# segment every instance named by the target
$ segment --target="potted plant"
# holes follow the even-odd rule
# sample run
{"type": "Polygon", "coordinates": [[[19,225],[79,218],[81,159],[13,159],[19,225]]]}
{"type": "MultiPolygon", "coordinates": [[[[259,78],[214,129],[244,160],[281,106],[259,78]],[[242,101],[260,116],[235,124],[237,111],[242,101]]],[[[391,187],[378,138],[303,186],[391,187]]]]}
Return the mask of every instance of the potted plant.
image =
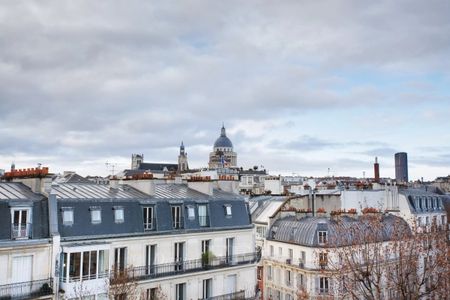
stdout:
{"type": "Polygon", "coordinates": [[[214,255],[211,251],[207,251],[203,253],[202,254],[201,259],[203,268],[207,269],[209,268],[212,261],[215,257],[214,255]]]}

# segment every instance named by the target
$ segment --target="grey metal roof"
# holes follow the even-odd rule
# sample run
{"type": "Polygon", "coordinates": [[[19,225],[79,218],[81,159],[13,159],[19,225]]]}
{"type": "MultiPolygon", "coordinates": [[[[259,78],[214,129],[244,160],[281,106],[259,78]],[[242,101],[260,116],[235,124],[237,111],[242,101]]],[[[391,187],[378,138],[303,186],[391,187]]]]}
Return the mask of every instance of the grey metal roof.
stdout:
{"type": "MultiPolygon", "coordinates": [[[[291,243],[304,246],[313,247],[324,247],[318,244],[318,231],[327,231],[328,240],[334,240],[338,243],[349,240],[350,236],[342,238],[341,236],[347,232],[350,234],[351,230],[345,230],[349,228],[355,228],[363,232],[369,228],[370,224],[363,217],[353,218],[345,216],[341,216],[339,221],[325,217],[304,217],[300,219],[290,216],[275,221],[268,231],[267,235],[267,239],[272,240],[291,243]]],[[[388,214],[382,216],[383,229],[380,235],[379,240],[385,241],[390,239],[395,228],[401,228],[397,226],[402,226],[409,234],[411,233],[408,224],[401,218],[388,214]]]]}
{"type": "Polygon", "coordinates": [[[201,193],[189,188],[184,184],[155,184],[155,194],[154,198],[164,199],[209,199],[208,195],[201,193]]]}
{"type": "Polygon", "coordinates": [[[43,196],[39,194],[33,193],[29,187],[21,183],[15,182],[0,182],[0,200],[39,200],[43,198],[43,196]]]}
{"type": "Polygon", "coordinates": [[[76,184],[62,183],[64,184],[53,185],[51,194],[56,194],[57,199],[116,199],[120,200],[131,199],[145,199],[149,198],[149,196],[129,186],[120,186],[117,188],[112,188],[107,185],[101,185],[89,183],[90,184],[76,184]]]}
{"type": "Polygon", "coordinates": [[[405,189],[398,191],[402,194],[407,198],[409,207],[411,211],[416,213],[433,212],[444,211],[443,201],[445,196],[423,189],[405,189]]]}

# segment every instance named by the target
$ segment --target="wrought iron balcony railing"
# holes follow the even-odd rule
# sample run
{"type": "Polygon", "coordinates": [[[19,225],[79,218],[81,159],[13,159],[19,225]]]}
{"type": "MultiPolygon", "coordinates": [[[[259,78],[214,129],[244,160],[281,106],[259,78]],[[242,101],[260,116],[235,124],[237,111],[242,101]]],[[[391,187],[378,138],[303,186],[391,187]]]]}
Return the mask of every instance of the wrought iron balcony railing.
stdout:
{"type": "Polygon", "coordinates": [[[32,227],[32,223],[20,224],[11,223],[11,238],[14,239],[31,238],[32,227]]]}
{"type": "MultiPolygon", "coordinates": [[[[128,276],[138,280],[144,280],[165,277],[204,271],[231,267],[241,265],[256,263],[260,258],[260,252],[254,252],[238,255],[217,257],[211,258],[208,263],[201,259],[183,261],[161,264],[145,266],[133,267],[127,270],[128,276]]],[[[114,272],[111,272],[111,277],[114,277],[114,272]]]]}
{"type": "Polygon", "coordinates": [[[0,300],[4,300],[8,299],[15,300],[20,300],[33,299],[39,297],[53,294],[53,289],[52,287],[53,281],[50,277],[49,279],[32,281],[26,282],[15,283],[6,285],[0,285],[0,300]]]}

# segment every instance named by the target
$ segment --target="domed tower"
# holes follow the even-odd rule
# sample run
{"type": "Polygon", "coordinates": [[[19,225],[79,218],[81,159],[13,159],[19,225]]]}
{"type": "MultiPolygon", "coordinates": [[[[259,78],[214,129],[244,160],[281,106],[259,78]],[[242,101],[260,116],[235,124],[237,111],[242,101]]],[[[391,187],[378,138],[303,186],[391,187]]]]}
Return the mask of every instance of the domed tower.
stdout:
{"type": "Polygon", "coordinates": [[[185,147],[182,140],[180,147],[180,152],[178,158],[178,171],[181,172],[188,170],[188,165],[187,154],[185,151],[185,147]]]}
{"type": "Polygon", "coordinates": [[[228,168],[237,166],[237,154],[233,150],[233,145],[230,139],[226,135],[226,130],[223,124],[221,129],[221,133],[219,137],[215,142],[213,148],[213,152],[210,153],[209,162],[209,168],[228,168]]]}

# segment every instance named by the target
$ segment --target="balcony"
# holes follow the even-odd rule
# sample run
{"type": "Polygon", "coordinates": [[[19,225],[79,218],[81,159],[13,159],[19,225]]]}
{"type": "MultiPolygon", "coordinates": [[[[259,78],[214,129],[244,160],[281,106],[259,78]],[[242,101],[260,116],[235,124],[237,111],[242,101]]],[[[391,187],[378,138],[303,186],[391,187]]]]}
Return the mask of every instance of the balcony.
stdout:
{"type": "Polygon", "coordinates": [[[15,223],[11,224],[11,238],[14,239],[26,239],[31,238],[32,227],[32,223],[20,224],[13,224],[15,223]]]}
{"type": "Polygon", "coordinates": [[[256,263],[260,258],[260,252],[254,252],[232,256],[215,257],[210,260],[209,264],[205,264],[201,259],[175,262],[150,266],[146,266],[134,267],[129,269],[129,276],[139,280],[146,280],[179,275],[192,273],[226,268],[236,266],[256,263]]]}
{"type": "Polygon", "coordinates": [[[250,298],[246,298],[245,292],[244,290],[240,290],[242,291],[227,294],[211,297],[198,299],[201,300],[245,300],[250,298]]]}
{"type": "Polygon", "coordinates": [[[32,299],[53,294],[52,283],[53,283],[52,279],[44,279],[46,280],[41,280],[25,282],[11,284],[5,285],[0,285],[0,300],[14,300],[19,300],[32,299]]]}
{"type": "Polygon", "coordinates": [[[172,219],[172,228],[175,229],[183,229],[184,227],[184,218],[182,217],[177,217],[179,218],[172,219]]]}
{"type": "Polygon", "coordinates": [[[149,220],[148,218],[146,222],[144,222],[144,229],[145,231],[149,231],[156,230],[156,218],[150,218],[149,220]]]}

